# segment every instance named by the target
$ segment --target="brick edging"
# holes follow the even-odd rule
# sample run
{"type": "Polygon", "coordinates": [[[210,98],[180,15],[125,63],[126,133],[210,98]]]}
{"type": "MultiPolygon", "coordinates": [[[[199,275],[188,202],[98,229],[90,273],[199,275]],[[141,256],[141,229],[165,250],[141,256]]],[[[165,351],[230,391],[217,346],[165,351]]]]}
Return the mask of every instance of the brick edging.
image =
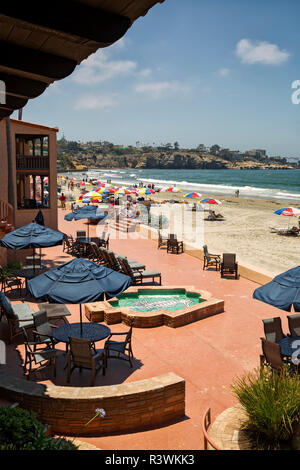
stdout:
{"type": "Polygon", "coordinates": [[[0,396],[20,403],[20,407],[35,411],[41,421],[50,425],[54,433],[79,436],[98,436],[140,430],[160,426],[184,418],[185,414],[185,380],[171,372],[155,377],[133,382],[107,386],[89,387],[71,387],[40,384],[2,373],[0,377],[0,396]],[[95,415],[95,408],[104,408],[106,412],[105,419],[97,418],[87,427],[83,426],[95,415]]]}

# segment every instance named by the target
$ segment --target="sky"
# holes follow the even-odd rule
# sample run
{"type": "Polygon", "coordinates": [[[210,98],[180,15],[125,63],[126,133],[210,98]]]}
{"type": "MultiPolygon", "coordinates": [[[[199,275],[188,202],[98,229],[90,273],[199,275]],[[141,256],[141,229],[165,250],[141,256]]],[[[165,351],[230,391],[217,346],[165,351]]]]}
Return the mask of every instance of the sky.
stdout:
{"type": "Polygon", "coordinates": [[[23,111],[23,120],[59,127],[58,139],[63,135],[69,140],[82,141],[106,141],[126,145],[153,145],[178,142],[182,148],[193,148],[201,144],[209,146],[217,144],[224,148],[243,151],[254,148],[266,149],[268,154],[300,159],[300,52],[299,48],[300,30],[299,26],[300,4],[298,0],[167,0],[162,4],[157,4],[147,14],[136,21],[121,40],[109,47],[98,51],[80,64],[70,76],[50,86],[42,96],[29,101],[23,111]]]}

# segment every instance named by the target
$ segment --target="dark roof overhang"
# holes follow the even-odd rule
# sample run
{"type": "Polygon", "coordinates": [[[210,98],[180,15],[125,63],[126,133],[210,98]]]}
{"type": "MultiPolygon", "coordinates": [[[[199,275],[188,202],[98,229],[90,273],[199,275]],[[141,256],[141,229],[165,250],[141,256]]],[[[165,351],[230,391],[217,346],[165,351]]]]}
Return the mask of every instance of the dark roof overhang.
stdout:
{"type": "Polygon", "coordinates": [[[7,2],[1,2],[0,9],[0,80],[5,84],[6,96],[6,104],[0,104],[0,120],[26,105],[28,99],[34,98],[42,94],[49,84],[66,77],[72,73],[78,64],[100,48],[107,47],[123,37],[126,32],[137,18],[146,14],[150,8],[165,0],[53,0],[49,2],[40,2],[40,0],[28,0],[21,2],[14,0],[7,2]]]}

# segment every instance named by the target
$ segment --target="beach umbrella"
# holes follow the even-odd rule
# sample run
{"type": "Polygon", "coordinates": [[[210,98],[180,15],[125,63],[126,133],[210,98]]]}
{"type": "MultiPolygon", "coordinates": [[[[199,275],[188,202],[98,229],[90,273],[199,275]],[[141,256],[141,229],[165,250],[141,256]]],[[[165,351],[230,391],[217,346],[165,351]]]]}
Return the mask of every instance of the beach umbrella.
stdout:
{"type": "Polygon", "coordinates": [[[68,304],[80,304],[80,316],[81,334],[82,332],[82,310],[81,305],[86,303],[93,302],[104,298],[104,295],[110,298],[117,296],[133,284],[130,277],[88,260],[81,258],[75,258],[48,271],[36,277],[28,282],[28,288],[30,293],[36,298],[47,297],[48,302],[68,304]]]}
{"type": "Polygon", "coordinates": [[[291,217],[296,216],[294,217],[300,216],[300,209],[298,208],[290,207],[286,207],[288,208],[284,208],[278,209],[278,210],[274,212],[274,214],[279,215],[287,216],[291,217]]]}
{"type": "Polygon", "coordinates": [[[300,312],[300,265],[277,276],[270,282],[256,289],[253,294],[253,298],[271,305],[282,310],[291,311],[293,305],[295,312],[300,312]]]}
{"type": "Polygon", "coordinates": [[[168,192],[172,192],[176,193],[181,192],[183,191],[176,187],[169,187],[171,188],[167,188],[166,191],[168,192]]]}
{"type": "Polygon", "coordinates": [[[139,190],[138,193],[142,195],[146,195],[155,194],[155,191],[153,189],[149,188],[143,188],[139,190]]]}
{"type": "MultiPolygon", "coordinates": [[[[103,220],[109,215],[105,213],[104,212],[104,211],[93,205],[86,205],[88,206],[83,206],[76,210],[66,215],[65,215],[64,219],[68,221],[86,219],[99,220],[103,220]]],[[[88,224],[88,238],[89,236],[89,222],[88,224]]]]}
{"type": "MultiPolygon", "coordinates": [[[[35,257],[35,248],[41,248],[50,247],[60,245],[63,243],[63,233],[50,228],[35,222],[32,222],[13,231],[5,235],[0,241],[0,245],[9,249],[15,250],[28,249],[33,249],[33,260],[35,257]]],[[[35,261],[32,269],[35,271],[35,261]]]]}
{"type": "Polygon", "coordinates": [[[222,204],[222,202],[216,199],[212,198],[206,198],[202,200],[201,199],[201,203],[212,204],[222,204]]]}
{"type": "Polygon", "coordinates": [[[131,191],[125,188],[121,188],[117,190],[116,189],[115,194],[116,194],[120,196],[128,195],[131,194],[131,191]]]}
{"type": "Polygon", "coordinates": [[[184,196],[186,198],[197,198],[201,197],[201,194],[194,192],[190,193],[189,193],[184,196]]]}

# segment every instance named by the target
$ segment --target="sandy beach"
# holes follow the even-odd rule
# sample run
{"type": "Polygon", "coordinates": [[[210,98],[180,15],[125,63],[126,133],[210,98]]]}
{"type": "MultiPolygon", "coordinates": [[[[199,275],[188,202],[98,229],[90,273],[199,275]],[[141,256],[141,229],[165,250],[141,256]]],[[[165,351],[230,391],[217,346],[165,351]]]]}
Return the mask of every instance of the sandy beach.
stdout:
{"type": "MultiPolygon", "coordinates": [[[[225,252],[235,252],[239,262],[267,271],[270,275],[275,275],[300,264],[300,236],[286,235],[281,235],[271,232],[270,227],[279,227],[298,226],[298,219],[294,217],[286,217],[273,214],[273,212],[282,207],[288,207],[292,203],[285,201],[275,201],[260,199],[252,199],[228,197],[219,197],[222,203],[221,205],[205,206],[223,214],[226,220],[218,221],[204,221],[204,241],[208,246],[210,252],[221,254],[225,252]]],[[[172,193],[163,192],[154,194],[151,199],[158,202],[170,200],[188,201],[190,204],[198,200],[195,199],[184,199],[185,192],[179,193],[172,193]]],[[[63,184],[62,189],[69,201],[81,194],[82,190],[77,188],[72,191],[67,190],[67,186],[63,184]]],[[[212,195],[202,194],[201,199],[212,195]]],[[[85,191],[92,190],[90,186],[85,191]]]]}

